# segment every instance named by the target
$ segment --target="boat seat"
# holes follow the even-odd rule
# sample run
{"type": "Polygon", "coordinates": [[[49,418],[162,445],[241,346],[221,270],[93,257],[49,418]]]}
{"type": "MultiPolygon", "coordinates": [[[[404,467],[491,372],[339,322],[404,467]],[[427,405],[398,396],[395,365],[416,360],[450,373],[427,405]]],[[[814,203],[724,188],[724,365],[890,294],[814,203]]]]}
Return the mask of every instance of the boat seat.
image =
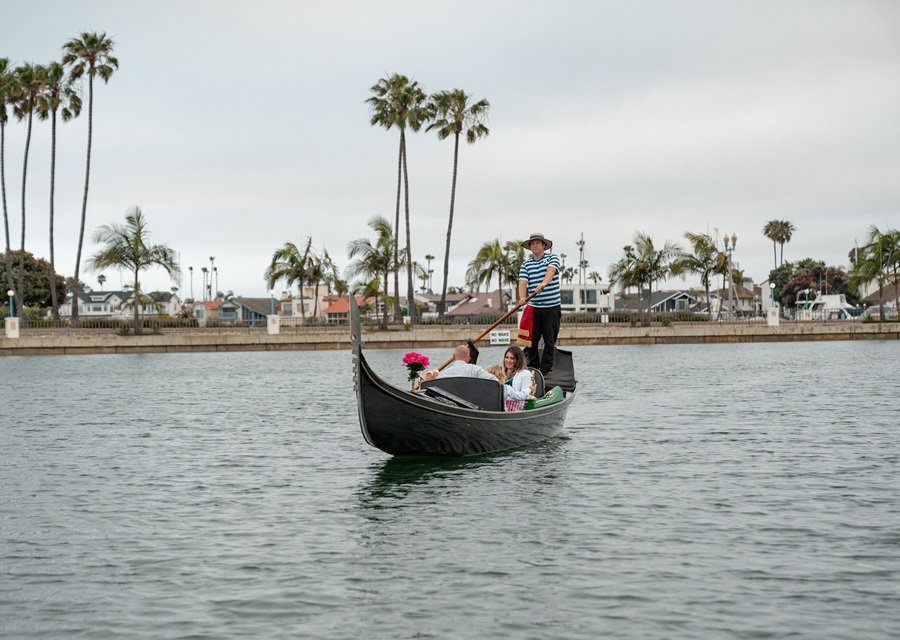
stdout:
{"type": "Polygon", "coordinates": [[[534,380],[536,388],[534,394],[535,397],[540,398],[545,395],[545,382],[544,377],[540,370],[534,368],[528,367],[528,370],[533,373],[534,380]]]}
{"type": "Polygon", "coordinates": [[[426,381],[421,383],[421,389],[427,393],[428,388],[437,388],[464,400],[483,410],[490,411],[505,411],[505,396],[503,386],[497,381],[476,378],[450,377],[426,381]]]}

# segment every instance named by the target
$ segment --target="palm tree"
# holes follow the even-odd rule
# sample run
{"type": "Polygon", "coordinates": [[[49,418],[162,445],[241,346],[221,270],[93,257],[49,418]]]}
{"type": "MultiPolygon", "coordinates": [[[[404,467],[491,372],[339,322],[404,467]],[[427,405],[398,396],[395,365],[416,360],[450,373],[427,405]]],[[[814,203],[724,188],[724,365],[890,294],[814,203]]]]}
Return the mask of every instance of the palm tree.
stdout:
{"type": "Polygon", "coordinates": [[[780,261],[782,265],[784,263],[783,256],[783,252],[784,244],[790,242],[793,234],[796,230],[796,228],[790,221],[781,221],[781,227],[779,233],[780,255],[780,261]]]}
{"type": "Polygon", "coordinates": [[[647,286],[647,313],[645,324],[649,324],[652,312],[652,284],[671,275],[672,262],[681,250],[677,245],[667,241],[662,248],[656,249],[650,236],[642,232],[637,232],[634,237],[633,244],[624,247],[624,256],[610,267],[609,279],[612,284],[618,284],[623,292],[631,287],[637,287],[639,300],[643,288],[647,286]]]}
{"type": "Polygon", "coordinates": [[[368,225],[376,232],[377,236],[374,243],[367,238],[351,241],[348,246],[348,257],[352,259],[360,256],[348,265],[347,270],[348,279],[359,275],[368,283],[383,277],[385,302],[380,326],[382,330],[387,330],[387,296],[389,276],[395,265],[392,255],[394,248],[394,238],[390,222],[386,217],[377,215],[369,220],[368,225]]]}
{"type": "Polygon", "coordinates": [[[54,326],[59,326],[60,322],[56,289],[55,257],[54,252],[54,203],[55,181],[56,138],[57,112],[64,123],[80,114],[82,103],[71,76],[66,73],[62,63],[52,62],[47,66],[43,92],[38,96],[37,113],[41,120],[51,119],[52,130],[51,141],[51,167],[49,221],[49,250],[51,302],[54,326]]]}
{"type": "Polygon", "coordinates": [[[148,242],[151,235],[146,220],[138,206],[133,206],[126,215],[124,225],[113,223],[99,227],[94,233],[92,239],[94,243],[102,243],[106,245],[86,261],[87,269],[94,272],[109,268],[130,273],[133,277],[134,323],[134,330],[137,335],[142,331],[139,314],[141,296],[140,273],[153,267],[159,267],[165,270],[173,281],[177,281],[180,270],[176,253],[165,244],[151,245],[148,242]]]}
{"type": "Polygon", "coordinates": [[[504,253],[506,262],[506,266],[504,274],[504,279],[509,286],[509,293],[511,301],[515,299],[515,290],[517,286],[519,270],[525,259],[525,250],[520,241],[514,240],[510,240],[505,243],[504,248],[504,253]]]}
{"type": "Polygon", "coordinates": [[[489,114],[490,104],[485,98],[469,105],[468,101],[471,96],[460,89],[440,92],[431,96],[431,110],[434,115],[434,120],[426,130],[436,130],[439,140],[443,140],[452,135],[454,139],[454,155],[449,218],[444,260],[442,294],[438,321],[443,322],[449,268],[449,259],[458,169],[459,138],[464,133],[467,142],[472,145],[481,138],[489,135],[489,129],[485,123],[489,114]]]}
{"type": "Polygon", "coordinates": [[[888,282],[894,285],[896,309],[900,309],[900,293],[897,288],[900,283],[900,231],[888,229],[882,231],[873,224],[868,231],[865,245],[860,249],[855,271],[858,284],[875,281],[879,287],[880,313],[881,319],[884,319],[884,287],[888,282]]]}
{"type": "Polygon", "coordinates": [[[680,251],[672,263],[671,268],[672,275],[679,276],[689,273],[700,276],[700,282],[704,286],[707,306],[708,316],[711,316],[710,293],[711,278],[716,274],[722,263],[720,254],[712,237],[707,234],[686,232],[684,236],[691,245],[691,252],[680,251]]]}
{"type": "Polygon", "coordinates": [[[777,247],[778,239],[780,236],[780,231],[781,221],[775,220],[771,220],[765,224],[762,231],[763,235],[773,242],[774,268],[778,269],[778,260],[777,247]]]}
{"type": "Polygon", "coordinates": [[[97,280],[101,288],[101,291],[103,291],[103,286],[107,279],[105,275],[101,273],[101,274],[98,275],[97,280]]]}
{"type": "Polygon", "coordinates": [[[296,283],[299,290],[301,319],[305,324],[305,308],[303,288],[310,279],[313,266],[312,238],[308,237],[305,245],[302,249],[292,242],[286,242],[282,248],[275,251],[270,264],[265,271],[264,276],[268,288],[272,289],[277,281],[284,280],[289,289],[296,283]]]}
{"type": "Polygon", "coordinates": [[[592,271],[588,276],[588,278],[592,280],[592,281],[595,285],[599,283],[602,279],[602,276],[596,271],[592,271]]]}
{"type": "Polygon", "coordinates": [[[477,253],[475,259],[470,262],[466,273],[466,284],[477,293],[483,283],[489,290],[490,286],[490,280],[496,277],[498,282],[498,288],[502,291],[504,282],[506,278],[506,270],[507,260],[498,238],[484,243],[477,253]]]}
{"type": "MultiPolygon", "coordinates": [[[[42,91],[46,70],[43,66],[26,63],[16,68],[15,72],[18,78],[19,90],[14,107],[14,113],[17,120],[27,120],[27,130],[24,154],[22,176],[21,236],[20,259],[17,290],[19,298],[24,299],[24,268],[26,221],[26,189],[27,169],[34,113],[37,108],[38,97],[42,91]]],[[[24,305],[18,304],[18,313],[21,323],[25,324],[24,305]]]]}
{"type": "MultiPolygon", "coordinates": [[[[19,90],[18,77],[12,69],[8,58],[0,58],[0,185],[2,185],[2,201],[5,235],[5,255],[7,284],[9,291],[14,289],[9,221],[6,196],[5,173],[5,127],[8,121],[7,106],[15,104],[19,90]]],[[[17,299],[17,304],[21,306],[21,299],[17,299]]],[[[18,290],[15,294],[18,298],[18,290]]]]}
{"type": "MultiPolygon", "coordinates": [[[[106,84],[118,66],[118,61],[113,55],[114,42],[103,33],[82,32],[79,38],[70,39],[63,47],[65,53],[62,61],[64,65],[71,66],[70,76],[75,81],[87,73],[88,79],[88,134],[85,177],[80,228],[77,249],[74,282],[78,284],[86,219],[86,211],[89,185],[92,143],[93,105],[93,88],[94,78],[99,76],[106,84]]],[[[72,291],[72,311],[71,322],[75,327],[79,324],[78,301],[79,288],[72,291]]]]}
{"type": "MultiPolygon", "coordinates": [[[[366,100],[372,113],[370,120],[372,127],[377,125],[389,130],[396,126],[400,131],[400,137],[398,163],[398,181],[395,218],[394,246],[393,250],[395,263],[399,263],[399,217],[401,197],[401,185],[404,185],[406,237],[406,255],[412,256],[410,239],[409,216],[409,193],[405,131],[407,126],[416,133],[431,116],[426,103],[426,95],[422,87],[416,82],[403,75],[396,73],[379,81],[369,89],[374,95],[366,100]]],[[[414,294],[412,272],[408,270],[408,293],[411,324],[415,322],[413,299],[414,294]]],[[[394,285],[397,296],[395,303],[395,319],[399,321],[401,312],[399,300],[399,276],[397,271],[394,278],[394,285]]]]}

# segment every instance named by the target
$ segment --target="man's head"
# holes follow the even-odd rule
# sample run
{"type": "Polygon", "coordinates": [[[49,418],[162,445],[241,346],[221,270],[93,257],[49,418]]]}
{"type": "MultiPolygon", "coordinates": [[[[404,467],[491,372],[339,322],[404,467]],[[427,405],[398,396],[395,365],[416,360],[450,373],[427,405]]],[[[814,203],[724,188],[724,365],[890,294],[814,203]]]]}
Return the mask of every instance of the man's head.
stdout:
{"type": "Polygon", "coordinates": [[[521,245],[532,252],[537,257],[541,257],[545,251],[549,250],[552,246],[552,241],[544,237],[543,233],[532,233],[527,240],[523,241],[521,245]]]}
{"type": "Polygon", "coordinates": [[[466,343],[458,346],[454,349],[453,356],[453,360],[459,360],[468,363],[470,360],[469,349],[466,343]]]}

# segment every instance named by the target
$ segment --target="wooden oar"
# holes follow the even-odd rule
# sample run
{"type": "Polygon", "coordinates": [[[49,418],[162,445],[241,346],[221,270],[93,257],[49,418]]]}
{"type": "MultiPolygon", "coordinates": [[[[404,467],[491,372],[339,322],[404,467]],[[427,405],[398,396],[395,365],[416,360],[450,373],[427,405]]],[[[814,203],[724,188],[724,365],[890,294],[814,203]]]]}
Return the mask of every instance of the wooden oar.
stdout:
{"type": "MultiPolygon", "coordinates": [[[[470,350],[474,349],[474,344],[480,340],[492,330],[518,310],[537,294],[537,290],[535,292],[525,298],[523,302],[517,305],[493,324],[482,332],[476,338],[467,340],[470,350]]],[[[450,358],[437,369],[441,371],[453,361],[453,357],[450,358]]]]}

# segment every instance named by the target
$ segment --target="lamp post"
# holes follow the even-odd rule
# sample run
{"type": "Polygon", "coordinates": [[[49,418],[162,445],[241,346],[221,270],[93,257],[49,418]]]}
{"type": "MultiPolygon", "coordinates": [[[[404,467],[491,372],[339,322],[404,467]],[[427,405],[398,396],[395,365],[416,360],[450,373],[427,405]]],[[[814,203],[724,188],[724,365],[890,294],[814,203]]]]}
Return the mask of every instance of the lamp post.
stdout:
{"type": "Polygon", "coordinates": [[[14,299],[15,291],[11,289],[7,291],[7,295],[8,295],[10,300],[9,313],[9,317],[12,318],[14,317],[14,299]]]}
{"type": "Polygon", "coordinates": [[[770,282],[769,286],[771,291],[771,305],[774,310],[775,307],[774,290],[776,286],[774,282],[770,282]]]}
{"type": "Polygon", "coordinates": [[[274,296],[275,292],[274,289],[270,289],[269,292],[271,303],[271,315],[275,315],[274,302],[274,296]]]}
{"type": "Polygon", "coordinates": [[[736,234],[732,234],[730,238],[726,233],[724,237],[725,250],[728,258],[727,263],[728,272],[726,280],[729,287],[729,319],[733,319],[734,305],[733,295],[734,291],[732,255],[736,245],[737,238],[736,234]],[[729,238],[731,242],[729,246],[729,238]]]}

